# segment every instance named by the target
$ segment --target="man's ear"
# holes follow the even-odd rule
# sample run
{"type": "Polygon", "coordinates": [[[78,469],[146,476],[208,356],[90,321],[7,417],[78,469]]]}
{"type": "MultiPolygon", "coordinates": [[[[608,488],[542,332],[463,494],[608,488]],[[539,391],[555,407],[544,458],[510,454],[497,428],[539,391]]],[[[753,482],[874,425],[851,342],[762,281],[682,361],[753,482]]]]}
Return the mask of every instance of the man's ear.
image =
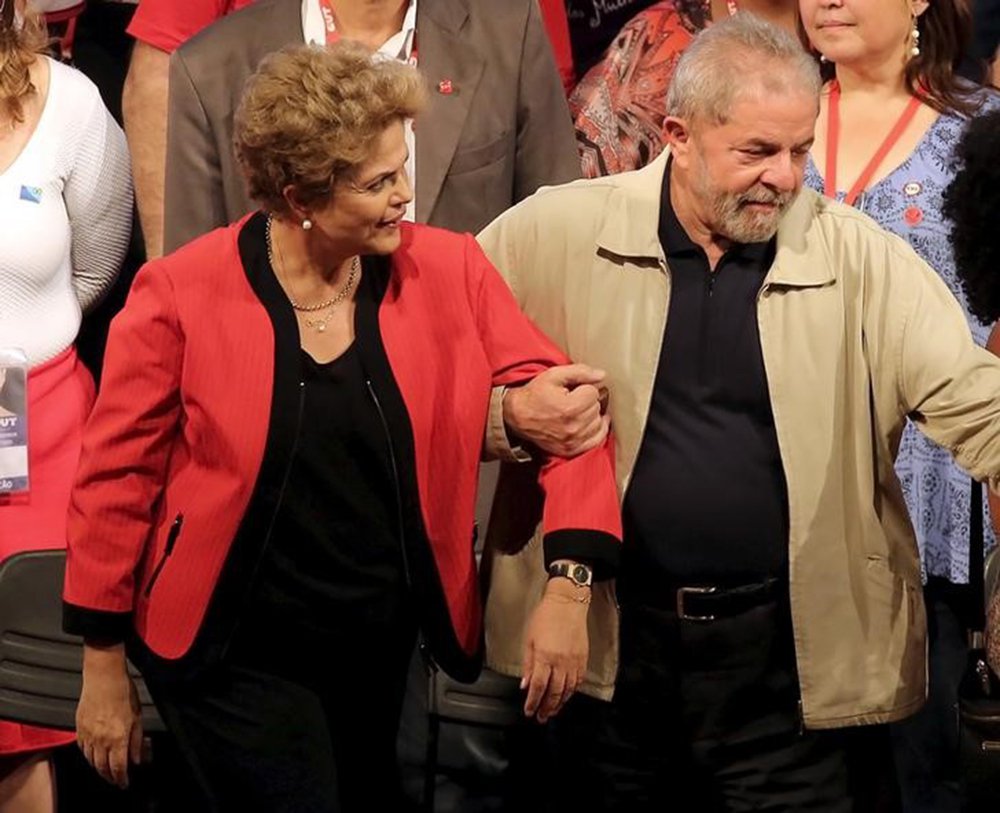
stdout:
{"type": "Polygon", "coordinates": [[[682,166],[686,165],[692,147],[691,140],[691,130],[689,120],[681,117],[669,116],[664,120],[663,127],[664,136],[671,153],[672,158],[682,166]]]}

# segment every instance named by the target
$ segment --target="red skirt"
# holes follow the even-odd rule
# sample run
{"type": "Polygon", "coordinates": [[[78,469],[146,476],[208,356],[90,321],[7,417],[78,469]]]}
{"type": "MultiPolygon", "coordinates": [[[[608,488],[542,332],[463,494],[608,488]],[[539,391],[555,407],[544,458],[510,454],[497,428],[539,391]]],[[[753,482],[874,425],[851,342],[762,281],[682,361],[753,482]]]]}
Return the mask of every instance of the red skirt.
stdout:
{"type": "MultiPolygon", "coordinates": [[[[70,493],[79,458],[83,426],[93,404],[95,392],[93,379],[71,347],[53,359],[31,370],[28,376],[29,489],[27,494],[0,497],[0,561],[15,553],[31,550],[64,548],[66,544],[66,518],[70,493]]],[[[45,749],[76,741],[74,733],[34,727],[0,720],[0,756],[45,749]]]]}

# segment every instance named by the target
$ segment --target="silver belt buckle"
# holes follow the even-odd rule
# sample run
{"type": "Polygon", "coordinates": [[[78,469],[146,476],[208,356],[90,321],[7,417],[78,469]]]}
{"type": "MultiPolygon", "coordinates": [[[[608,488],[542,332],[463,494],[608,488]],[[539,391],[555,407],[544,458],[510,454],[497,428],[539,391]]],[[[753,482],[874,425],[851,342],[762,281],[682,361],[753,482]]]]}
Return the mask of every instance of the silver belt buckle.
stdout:
{"type": "Polygon", "coordinates": [[[676,590],[676,606],[678,618],[687,621],[697,621],[706,622],[715,620],[715,616],[711,615],[700,616],[687,614],[685,610],[685,596],[689,594],[703,595],[712,594],[717,591],[717,587],[682,587],[676,590]]]}

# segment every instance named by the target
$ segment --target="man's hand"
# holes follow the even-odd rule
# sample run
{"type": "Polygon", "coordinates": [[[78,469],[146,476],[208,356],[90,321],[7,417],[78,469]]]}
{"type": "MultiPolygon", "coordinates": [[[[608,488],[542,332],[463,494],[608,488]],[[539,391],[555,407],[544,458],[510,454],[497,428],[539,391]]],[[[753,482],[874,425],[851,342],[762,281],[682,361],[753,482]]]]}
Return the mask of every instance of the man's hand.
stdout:
{"type": "Polygon", "coordinates": [[[528,690],[523,712],[528,717],[536,716],[542,724],[559,712],[583,680],[586,670],[589,647],[587,620],[591,588],[580,588],[563,578],[556,578],[549,581],[542,599],[530,618],[526,629],[523,662],[524,666],[521,688],[528,690]]]}
{"type": "Polygon", "coordinates": [[[574,457],[603,444],[609,430],[610,422],[604,411],[605,392],[600,386],[605,378],[605,372],[582,364],[573,364],[548,369],[523,386],[509,389],[504,397],[503,408],[504,421],[515,435],[534,444],[547,453],[564,458],[574,457]]]}
{"type": "Polygon", "coordinates": [[[83,686],[76,714],[77,742],[87,760],[105,780],[125,789],[128,784],[128,763],[139,764],[143,737],[139,701],[135,685],[127,673],[124,649],[121,644],[108,647],[85,646],[84,655],[83,686]]]}

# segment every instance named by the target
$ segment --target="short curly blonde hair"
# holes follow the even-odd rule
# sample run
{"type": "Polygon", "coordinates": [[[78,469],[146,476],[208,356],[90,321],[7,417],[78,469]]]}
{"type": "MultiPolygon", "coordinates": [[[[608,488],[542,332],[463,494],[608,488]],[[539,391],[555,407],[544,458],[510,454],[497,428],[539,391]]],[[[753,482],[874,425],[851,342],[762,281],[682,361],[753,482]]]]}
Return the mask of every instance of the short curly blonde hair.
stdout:
{"type": "Polygon", "coordinates": [[[307,205],[328,199],[336,179],[349,176],[352,170],[370,156],[374,141],[395,121],[414,117],[425,104],[426,92],[422,78],[415,69],[396,61],[378,58],[361,44],[345,41],[326,47],[306,45],[291,46],[266,57],[248,81],[234,120],[234,149],[245,176],[250,196],[266,210],[278,214],[289,214],[283,191],[288,185],[295,186],[298,198],[307,205]]]}

